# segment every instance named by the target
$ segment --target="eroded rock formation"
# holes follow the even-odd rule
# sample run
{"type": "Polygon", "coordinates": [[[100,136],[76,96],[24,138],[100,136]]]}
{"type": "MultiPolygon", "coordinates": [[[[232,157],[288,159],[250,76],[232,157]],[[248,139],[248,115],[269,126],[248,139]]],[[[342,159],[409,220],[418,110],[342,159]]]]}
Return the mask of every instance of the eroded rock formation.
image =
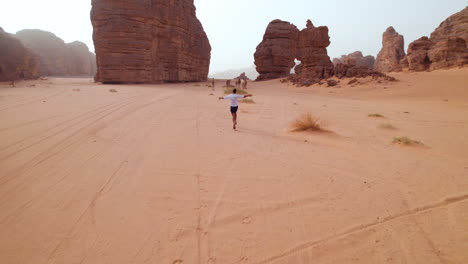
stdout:
{"type": "Polygon", "coordinates": [[[439,27],[431,34],[430,39],[432,45],[428,53],[429,59],[431,63],[430,68],[431,70],[437,69],[461,66],[468,64],[468,50],[467,46],[468,42],[468,6],[465,9],[451,16],[441,23],[439,27]]]}
{"type": "MultiPolygon", "coordinates": [[[[431,62],[429,58],[428,53],[432,46],[432,42],[428,37],[423,37],[411,43],[408,48],[407,57],[408,69],[412,71],[424,71],[430,69],[431,62]]],[[[403,68],[405,63],[406,62],[401,61],[403,68]]]]}
{"type": "Polygon", "coordinates": [[[289,75],[291,69],[295,64],[296,52],[296,48],[299,37],[299,31],[296,26],[288,22],[279,20],[273,20],[268,26],[264,35],[263,40],[258,46],[254,55],[256,68],[259,74],[257,80],[265,80],[283,77],[289,75]]]}
{"type": "Polygon", "coordinates": [[[331,77],[334,71],[334,66],[327,53],[327,48],[330,44],[330,38],[328,34],[328,27],[325,26],[315,27],[310,20],[308,20],[305,29],[301,30],[297,47],[296,57],[301,63],[296,69],[299,67],[299,71],[303,78],[312,79],[321,79],[331,77]]]}
{"type": "Polygon", "coordinates": [[[335,67],[335,75],[340,78],[345,77],[364,77],[369,75],[373,72],[373,68],[375,60],[374,56],[363,56],[362,52],[357,51],[346,55],[342,55],[340,59],[336,58],[333,60],[335,67]]]}
{"type": "Polygon", "coordinates": [[[180,0],[176,1],[156,0],[133,1],[129,0],[92,0],[92,6],[91,17],[94,30],[93,36],[96,52],[98,71],[95,80],[106,83],[148,83],[194,81],[206,81],[209,69],[211,54],[211,46],[200,22],[197,18],[193,0],[180,0]]]}
{"type": "Polygon", "coordinates": [[[24,79],[35,79],[39,77],[39,59],[34,53],[29,50],[17,39],[10,34],[5,32],[1,27],[0,30],[0,81],[12,81],[24,79]]]}
{"type": "Polygon", "coordinates": [[[86,44],[77,41],[67,44],[61,39],[52,33],[40,30],[23,30],[16,33],[15,37],[19,39],[26,47],[30,49],[39,56],[40,66],[40,72],[41,76],[94,76],[95,72],[95,63],[94,54],[90,52],[86,44]]]}
{"type": "Polygon", "coordinates": [[[404,46],[404,37],[396,32],[393,27],[389,27],[384,33],[382,42],[383,46],[377,57],[375,64],[374,69],[381,72],[386,72],[401,71],[402,67],[401,68],[400,61],[405,57],[404,46]]]}

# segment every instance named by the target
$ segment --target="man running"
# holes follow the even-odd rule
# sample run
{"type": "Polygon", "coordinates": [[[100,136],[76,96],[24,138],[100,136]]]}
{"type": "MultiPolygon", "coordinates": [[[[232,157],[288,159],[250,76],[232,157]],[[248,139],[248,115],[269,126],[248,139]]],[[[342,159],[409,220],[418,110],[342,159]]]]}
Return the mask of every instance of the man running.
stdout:
{"type": "Polygon", "coordinates": [[[233,127],[234,131],[236,129],[237,121],[238,102],[238,98],[245,98],[253,96],[250,94],[244,95],[240,95],[236,94],[237,90],[238,89],[234,89],[232,94],[230,94],[224,97],[219,97],[220,101],[222,99],[230,99],[230,111],[232,115],[233,127]]]}

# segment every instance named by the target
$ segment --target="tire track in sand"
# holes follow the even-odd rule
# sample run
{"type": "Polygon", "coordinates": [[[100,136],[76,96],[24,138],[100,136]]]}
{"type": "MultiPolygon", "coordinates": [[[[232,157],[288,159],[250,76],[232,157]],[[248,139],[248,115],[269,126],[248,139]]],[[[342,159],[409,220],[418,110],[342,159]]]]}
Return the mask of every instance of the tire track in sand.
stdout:
{"type": "Polygon", "coordinates": [[[426,212],[435,209],[447,206],[468,200],[468,194],[460,194],[462,195],[447,198],[441,201],[431,204],[424,206],[419,207],[403,212],[383,218],[381,220],[365,224],[350,228],[335,235],[329,236],[318,240],[308,241],[286,250],[279,254],[270,257],[255,263],[259,264],[270,263],[308,249],[314,246],[343,238],[358,232],[383,225],[388,222],[396,220],[404,217],[416,215],[420,213],[426,212]]]}

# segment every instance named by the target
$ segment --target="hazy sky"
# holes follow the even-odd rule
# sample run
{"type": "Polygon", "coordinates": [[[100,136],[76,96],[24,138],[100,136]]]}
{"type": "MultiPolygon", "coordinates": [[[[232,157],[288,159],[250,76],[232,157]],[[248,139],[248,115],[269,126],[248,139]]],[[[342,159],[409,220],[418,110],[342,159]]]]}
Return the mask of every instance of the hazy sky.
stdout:
{"type": "MultiPolygon", "coordinates": [[[[366,55],[376,55],[380,49],[382,34],[388,26],[393,26],[400,34],[404,35],[406,45],[424,35],[429,35],[443,20],[467,6],[467,0],[320,0],[195,0],[198,15],[210,40],[212,49],[211,72],[242,68],[253,65],[253,56],[256,47],[261,41],[267,25],[272,19],[281,19],[293,23],[300,29],[304,28],[307,19],[311,19],[316,26],[324,25],[328,26],[332,43],[328,49],[331,59],[360,49],[366,55]]],[[[93,52],[92,29],[90,18],[91,0],[4,0],[0,7],[0,26],[6,31],[12,33],[28,28],[36,28],[52,32],[67,42],[78,40],[85,42],[93,52]]]]}

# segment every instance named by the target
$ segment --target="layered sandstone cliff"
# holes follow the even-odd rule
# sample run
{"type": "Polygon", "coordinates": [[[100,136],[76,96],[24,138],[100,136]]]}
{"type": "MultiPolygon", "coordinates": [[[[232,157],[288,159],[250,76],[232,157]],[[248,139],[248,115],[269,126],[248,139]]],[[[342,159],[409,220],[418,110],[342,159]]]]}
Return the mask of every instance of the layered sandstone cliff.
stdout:
{"type": "Polygon", "coordinates": [[[33,52],[29,50],[17,39],[10,34],[7,33],[0,27],[0,81],[12,81],[24,79],[35,79],[39,77],[39,59],[33,52]]]}
{"type": "Polygon", "coordinates": [[[19,39],[23,44],[39,56],[40,66],[40,75],[43,76],[94,76],[95,72],[95,61],[94,54],[90,52],[86,44],[77,41],[67,44],[61,39],[52,33],[40,30],[23,30],[16,33],[15,37],[19,39]]]}
{"type": "Polygon", "coordinates": [[[193,0],[181,0],[177,1],[155,0],[134,1],[128,0],[92,0],[91,18],[94,30],[93,37],[96,51],[97,69],[96,81],[107,83],[146,83],[196,81],[206,81],[208,73],[211,54],[211,46],[200,22],[197,18],[193,0]]]}

